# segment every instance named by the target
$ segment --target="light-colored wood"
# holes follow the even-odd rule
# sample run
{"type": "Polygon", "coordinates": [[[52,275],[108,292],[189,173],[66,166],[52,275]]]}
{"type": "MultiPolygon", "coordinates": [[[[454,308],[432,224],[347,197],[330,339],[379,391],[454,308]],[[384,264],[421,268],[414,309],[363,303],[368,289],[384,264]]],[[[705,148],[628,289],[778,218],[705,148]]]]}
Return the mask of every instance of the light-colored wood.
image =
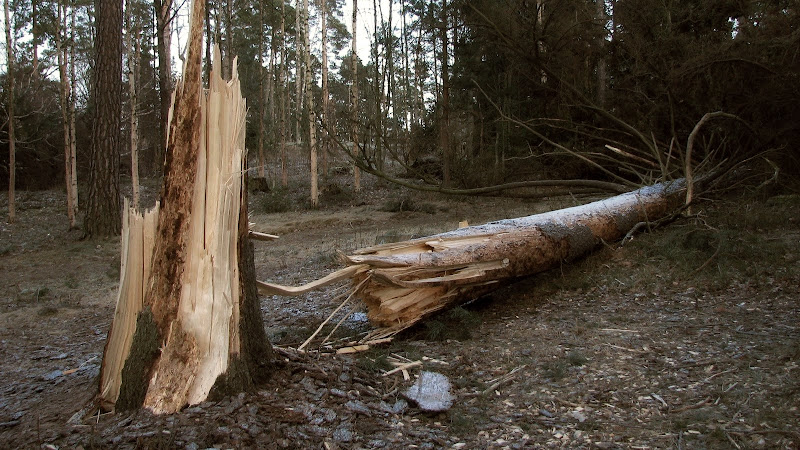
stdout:
{"type": "Polygon", "coordinates": [[[259,281],[257,281],[258,290],[260,294],[265,295],[297,296],[320,288],[336,282],[352,278],[358,272],[366,269],[367,265],[352,265],[328,275],[320,279],[304,285],[296,287],[275,284],[259,281]]]}
{"type": "MultiPolygon", "coordinates": [[[[174,113],[175,120],[199,127],[189,135],[195,137],[174,145],[193,147],[187,150],[194,155],[193,182],[187,189],[184,217],[186,221],[181,250],[181,270],[170,270],[168,265],[177,263],[176,258],[163,253],[164,240],[174,237],[161,231],[164,207],[141,214],[126,205],[122,247],[123,260],[117,308],[104,355],[100,397],[107,406],[114,405],[120,392],[122,367],[126,362],[137,325],[137,315],[146,307],[151,309],[154,323],[162,340],[161,351],[153,363],[143,405],[157,414],[176,412],[188,404],[196,404],[205,400],[213,386],[241,351],[240,320],[239,306],[241,302],[239,239],[242,207],[245,160],[244,134],[246,109],[234,60],[231,81],[220,77],[220,52],[217,48],[207,92],[196,97],[198,104],[183,104],[184,108],[199,109],[199,121],[191,122],[192,113],[186,110],[174,113]],[[168,280],[170,298],[161,298],[154,286],[168,280]],[[178,278],[172,281],[168,276],[171,272],[178,278]],[[158,256],[162,258],[161,265],[155,265],[158,256]]],[[[193,97],[186,92],[191,86],[181,82],[177,91],[183,100],[193,97]]],[[[178,134],[185,131],[177,127],[172,130],[171,142],[179,138],[178,134]]],[[[193,19],[203,18],[193,10],[193,19]]]]}
{"type": "Polygon", "coordinates": [[[421,366],[423,365],[422,361],[414,361],[408,363],[402,364],[382,374],[382,376],[386,377],[398,372],[404,371],[410,368],[421,366]]]}
{"type": "Polygon", "coordinates": [[[354,285],[366,281],[358,291],[368,307],[368,318],[375,324],[393,330],[402,330],[429,314],[452,304],[472,299],[495,288],[500,282],[546,270],[587,253],[603,242],[612,242],[620,238],[637,223],[658,220],[671,213],[681,205],[686,183],[680,181],[655,185],[587,205],[531,216],[464,228],[434,236],[362,249],[347,257],[349,264],[370,267],[354,275],[354,285]]]}
{"type": "Polygon", "coordinates": [[[263,241],[270,241],[279,239],[279,236],[254,231],[250,230],[252,231],[249,231],[249,235],[250,239],[254,240],[263,241]]]}
{"type": "Polygon", "coordinates": [[[356,353],[364,351],[369,350],[370,346],[365,344],[364,344],[359,345],[346,347],[342,347],[335,352],[338,354],[349,354],[356,353]]]}
{"type": "MultiPolygon", "coordinates": [[[[180,325],[180,337],[186,336],[195,346],[192,353],[196,360],[184,360],[169,357],[172,343],[171,335],[167,337],[167,346],[156,367],[156,372],[145,400],[145,406],[158,413],[175,411],[187,404],[196,404],[206,399],[218,376],[227,370],[230,353],[238,353],[238,332],[239,278],[237,244],[244,158],[243,134],[246,106],[241,94],[235,59],[233,63],[233,79],[228,82],[221,78],[220,55],[216,48],[209,89],[201,105],[206,129],[202,136],[197,164],[198,168],[194,191],[193,212],[190,222],[190,235],[187,259],[176,322],[180,325]],[[187,378],[186,391],[175,393],[174,377],[187,378]]],[[[176,338],[174,346],[186,345],[176,338]]]]}
{"type": "Polygon", "coordinates": [[[128,357],[136,325],[137,317],[143,306],[145,283],[149,276],[149,262],[152,256],[159,207],[158,203],[151,209],[143,213],[130,206],[129,200],[124,198],[123,227],[121,237],[121,275],[115,311],[110,331],[107,338],[100,378],[100,398],[105,404],[105,409],[111,409],[118,396],[122,380],[122,369],[128,357]]]}
{"type": "Polygon", "coordinates": [[[261,292],[284,295],[297,295],[348,277],[352,278],[352,290],[365,302],[369,321],[382,328],[368,334],[361,342],[387,338],[433,313],[447,307],[472,300],[497,288],[502,283],[549,269],[584,255],[603,243],[619,240],[639,223],[657,221],[677,211],[682,205],[687,185],[683,179],[672,182],[661,183],[590,204],[531,216],[463,228],[433,236],[359,249],[345,258],[350,266],[326,277],[297,288],[259,283],[261,292]]]}

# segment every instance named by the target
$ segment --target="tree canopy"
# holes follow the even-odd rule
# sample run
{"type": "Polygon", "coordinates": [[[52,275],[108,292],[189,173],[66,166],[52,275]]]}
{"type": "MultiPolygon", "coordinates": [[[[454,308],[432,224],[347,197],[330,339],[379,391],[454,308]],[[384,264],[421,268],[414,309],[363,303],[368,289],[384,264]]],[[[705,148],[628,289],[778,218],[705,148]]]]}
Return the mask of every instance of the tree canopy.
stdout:
{"type": "MultiPolygon", "coordinates": [[[[358,76],[358,141],[362,151],[352,155],[362,167],[379,170],[387,159],[420,171],[416,176],[435,185],[448,170],[453,188],[475,188],[494,184],[549,179],[593,179],[633,186],[651,180],[681,176],[688,137],[705,113],[724,112],[698,130],[692,164],[731,165],[761,155],[790,169],[800,167],[794,144],[800,136],[800,56],[799,6],[796,0],[765,1],[729,0],[676,1],[634,0],[378,0],[358,2],[360,54],[358,76]]],[[[277,0],[210,1],[207,16],[207,45],[219,44],[226,56],[238,56],[243,92],[248,101],[248,147],[261,142],[269,161],[281,159],[279,140],[303,142],[309,126],[306,102],[314,105],[317,118],[326,106],[324,139],[348,141],[353,125],[351,101],[353,67],[349,47],[350,27],[343,0],[326,0],[329,88],[323,94],[320,0],[310,2],[310,71],[306,71],[295,21],[297,2],[277,0]],[[281,103],[287,116],[285,133],[279,133],[281,103]],[[312,89],[311,103],[304,101],[304,85],[312,89]],[[311,83],[295,82],[306,74],[312,77],[311,83]]],[[[17,188],[27,189],[50,188],[60,184],[65,162],[60,134],[61,109],[73,105],[76,128],[78,180],[86,180],[89,168],[90,78],[93,73],[94,5],[78,0],[27,0],[12,2],[17,87],[14,99],[0,93],[0,119],[6,125],[9,102],[15,103],[17,188]],[[76,69],[74,79],[58,69],[57,37],[71,52],[76,69]],[[58,83],[75,83],[68,102],[58,103],[58,83]]],[[[136,0],[128,2],[140,45],[125,50],[125,57],[138,60],[136,105],[122,109],[139,115],[139,151],[145,176],[161,173],[163,138],[158,131],[166,119],[160,105],[158,25],[152,3],[136,0]]],[[[175,78],[184,40],[181,5],[169,3],[168,28],[173,50],[166,72],[175,78]]],[[[1,133],[0,181],[8,182],[7,128],[1,133]]],[[[130,158],[118,158],[121,173],[129,173],[130,158]]],[[[338,153],[340,147],[326,143],[322,147],[338,153]]]]}

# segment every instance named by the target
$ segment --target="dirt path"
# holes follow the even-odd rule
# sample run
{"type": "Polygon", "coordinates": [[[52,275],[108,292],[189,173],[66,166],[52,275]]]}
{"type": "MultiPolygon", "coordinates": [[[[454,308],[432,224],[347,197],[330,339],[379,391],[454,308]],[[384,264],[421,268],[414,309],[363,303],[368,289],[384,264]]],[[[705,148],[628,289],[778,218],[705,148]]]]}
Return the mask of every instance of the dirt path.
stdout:
{"type": "MultiPolygon", "coordinates": [[[[800,435],[800,202],[791,197],[742,205],[720,202],[704,210],[703,221],[684,222],[639,237],[623,248],[606,248],[577,264],[514,284],[466,307],[447,312],[402,335],[391,344],[353,356],[312,355],[302,357],[284,350],[272,381],[255,392],[191,407],[171,417],[154,417],[143,411],[99,416],[73,425],[66,422],[93,395],[102,349],[113,310],[119,272],[118,241],[80,242],[80,232],[66,232],[63,196],[57,191],[19,193],[17,225],[0,224],[0,369],[4,382],[0,389],[0,448],[55,447],[194,448],[406,448],[412,444],[422,448],[797,448],[800,435]],[[447,413],[424,414],[399,395],[411,382],[400,375],[382,376],[392,355],[424,361],[424,368],[445,374],[453,383],[457,401],[447,413]]],[[[302,210],[267,213],[277,194],[255,194],[251,199],[252,220],[258,230],[282,235],[278,242],[257,244],[256,265],[261,279],[299,285],[339,267],[335,254],[364,246],[449,230],[463,219],[475,223],[538,212],[545,208],[570,206],[572,198],[543,205],[509,198],[449,199],[413,194],[377,183],[367,194],[335,193],[335,205],[316,211],[302,210]],[[415,207],[403,212],[396,205],[410,202],[415,207]]],[[[283,349],[298,345],[333,310],[336,287],[297,298],[265,297],[261,306],[271,339],[283,349]]],[[[354,315],[337,335],[347,338],[369,328],[362,316],[354,315]]],[[[301,191],[282,194],[295,204],[301,191]]]]}

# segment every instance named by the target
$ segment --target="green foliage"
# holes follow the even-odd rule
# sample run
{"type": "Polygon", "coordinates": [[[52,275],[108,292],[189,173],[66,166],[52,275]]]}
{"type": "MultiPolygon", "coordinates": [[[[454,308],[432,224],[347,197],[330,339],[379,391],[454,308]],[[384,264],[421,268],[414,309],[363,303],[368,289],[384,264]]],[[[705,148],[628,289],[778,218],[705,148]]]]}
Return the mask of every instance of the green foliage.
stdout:
{"type": "Polygon", "coordinates": [[[23,289],[18,292],[16,296],[16,300],[20,302],[29,302],[36,303],[43,300],[47,299],[51,293],[49,288],[44,286],[33,288],[23,289]]]}
{"type": "Polygon", "coordinates": [[[70,289],[74,289],[78,288],[79,284],[77,280],[72,274],[68,275],[65,281],[65,286],[70,289]]]}
{"type": "Polygon", "coordinates": [[[290,191],[285,188],[279,188],[261,195],[259,204],[260,208],[260,212],[265,214],[286,212],[290,210],[292,206],[290,191]]]}
{"type": "Polygon", "coordinates": [[[582,353],[576,350],[571,350],[567,355],[567,361],[570,365],[575,366],[583,366],[588,362],[588,358],[582,353]]]}
{"type": "Polygon", "coordinates": [[[58,312],[58,308],[53,306],[43,306],[37,311],[37,315],[41,317],[47,317],[56,315],[58,312]]]}
{"type": "Polygon", "coordinates": [[[364,352],[359,353],[357,364],[361,369],[371,373],[379,373],[383,371],[391,370],[393,366],[389,362],[387,359],[388,353],[382,349],[372,348],[364,352]]]}
{"type": "Polygon", "coordinates": [[[332,206],[346,205],[351,203],[355,198],[355,193],[353,189],[348,186],[342,186],[333,182],[329,182],[322,186],[321,191],[320,202],[324,205],[329,206],[334,205],[332,206]]]}
{"type": "Polygon", "coordinates": [[[426,203],[418,203],[410,197],[408,196],[398,199],[392,199],[385,202],[380,209],[381,211],[390,212],[421,212],[429,214],[435,214],[437,210],[434,204],[426,203]]]}
{"type": "Polygon", "coordinates": [[[425,326],[427,331],[427,339],[434,341],[440,341],[444,340],[447,332],[447,326],[441,321],[432,319],[425,322],[425,326]]]}
{"type": "Polygon", "coordinates": [[[472,330],[479,326],[481,321],[479,315],[460,306],[458,306],[444,313],[440,314],[434,319],[426,320],[425,325],[427,339],[434,341],[441,341],[450,339],[461,340],[469,340],[472,336],[472,330]]]}
{"type": "Polygon", "coordinates": [[[568,371],[568,363],[563,360],[556,360],[543,363],[540,367],[543,377],[552,381],[555,382],[559,381],[565,377],[568,371]]]}
{"type": "Polygon", "coordinates": [[[448,412],[448,416],[451,432],[457,435],[466,435],[475,431],[476,427],[475,418],[458,409],[453,409],[448,412]]]}

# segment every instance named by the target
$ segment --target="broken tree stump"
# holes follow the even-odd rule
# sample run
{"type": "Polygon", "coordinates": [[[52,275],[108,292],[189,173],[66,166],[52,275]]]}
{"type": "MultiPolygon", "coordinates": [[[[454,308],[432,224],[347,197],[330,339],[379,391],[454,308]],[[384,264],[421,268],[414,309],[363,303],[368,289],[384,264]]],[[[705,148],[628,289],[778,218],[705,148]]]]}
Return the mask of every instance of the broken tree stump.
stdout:
{"type": "Polygon", "coordinates": [[[117,306],[104,352],[100,381],[99,400],[105,409],[147,408],[156,413],[173,413],[187,405],[200,403],[214,393],[236,392],[250,388],[266,376],[273,353],[263,326],[256,288],[253,252],[248,236],[245,144],[245,106],[234,60],[231,81],[220,77],[220,53],[216,48],[208,89],[203,93],[201,77],[201,44],[203,1],[194,1],[193,5],[190,44],[183,81],[178,85],[174,98],[161,199],[154,209],[143,214],[126,209],[123,233],[122,270],[117,306]]]}

